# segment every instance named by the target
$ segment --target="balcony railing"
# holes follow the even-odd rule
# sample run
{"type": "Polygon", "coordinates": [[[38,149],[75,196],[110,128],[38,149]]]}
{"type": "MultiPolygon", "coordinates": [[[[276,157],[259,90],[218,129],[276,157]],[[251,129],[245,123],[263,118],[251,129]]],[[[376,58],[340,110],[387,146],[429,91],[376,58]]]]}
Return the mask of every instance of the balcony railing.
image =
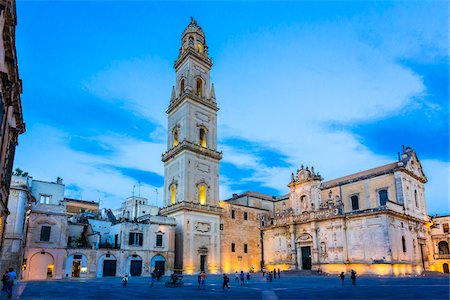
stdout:
{"type": "Polygon", "coordinates": [[[222,212],[222,208],[217,206],[207,205],[202,205],[198,203],[188,202],[182,202],[172,205],[168,206],[161,209],[160,212],[161,215],[166,215],[172,212],[183,209],[190,210],[205,212],[209,212],[215,214],[219,214],[222,212]]]}
{"type": "Polygon", "coordinates": [[[434,254],[434,259],[450,259],[450,254],[434,254]]]}

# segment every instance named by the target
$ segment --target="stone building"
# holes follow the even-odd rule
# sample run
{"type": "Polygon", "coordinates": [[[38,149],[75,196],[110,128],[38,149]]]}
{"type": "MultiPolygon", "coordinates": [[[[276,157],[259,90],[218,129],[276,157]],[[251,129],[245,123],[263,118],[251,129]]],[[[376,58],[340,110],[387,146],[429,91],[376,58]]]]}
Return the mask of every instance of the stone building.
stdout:
{"type": "Polygon", "coordinates": [[[16,7],[15,0],[4,1],[4,0],[0,2],[0,103],[0,254],[2,249],[4,233],[4,226],[7,216],[11,213],[8,209],[8,202],[14,157],[19,135],[25,132],[25,126],[23,118],[20,95],[22,92],[22,83],[18,73],[18,64],[15,41],[15,30],[17,22],[16,7]]]}
{"type": "Polygon", "coordinates": [[[64,195],[65,187],[60,177],[56,182],[48,182],[36,180],[32,180],[31,193],[36,202],[32,203],[28,221],[27,238],[23,264],[23,270],[22,275],[24,279],[32,280],[53,279],[63,278],[63,270],[64,260],[66,256],[68,226],[64,195]]]}
{"type": "Polygon", "coordinates": [[[266,224],[263,228],[265,252],[264,261],[266,266],[288,269],[320,269],[326,272],[337,273],[354,269],[360,274],[368,273],[381,274],[409,274],[420,273],[429,267],[427,242],[428,234],[426,225],[428,221],[425,202],[424,185],[427,181],[415,151],[406,147],[397,162],[333,180],[323,182],[321,177],[314,169],[302,168],[292,175],[289,198],[276,204],[275,214],[271,223],[266,224]]]}
{"type": "Polygon", "coordinates": [[[161,156],[164,163],[164,208],[160,210],[160,214],[177,219],[175,247],[176,245],[175,268],[182,269],[189,274],[202,270],[211,273],[219,273],[221,268],[220,251],[220,217],[222,209],[219,205],[219,162],[223,154],[217,151],[217,113],[218,109],[213,86],[210,82],[210,70],[212,62],[208,55],[208,48],[203,30],[193,19],[182,35],[182,43],[178,58],[174,64],[176,75],[176,85],[172,89],[172,94],[168,110],[168,136],[167,151],[161,156]]]}
{"type": "Polygon", "coordinates": [[[120,222],[115,219],[110,210],[103,210],[104,214],[86,210],[77,214],[67,211],[67,198],[64,198],[65,187],[61,178],[51,182],[32,180],[27,176],[14,176],[10,195],[9,210],[15,214],[8,221],[5,231],[6,239],[0,262],[3,269],[13,267],[17,270],[23,270],[19,276],[26,280],[35,280],[58,279],[72,277],[88,277],[121,276],[128,273],[132,276],[149,276],[153,269],[158,268],[162,274],[172,272],[174,263],[175,219],[161,216],[147,214],[131,222],[125,220],[120,222]]]}
{"type": "Polygon", "coordinates": [[[313,168],[302,167],[292,176],[287,195],[276,197],[250,192],[219,202],[218,197],[218,164],[223,154],[217,151],[217,100],[209,78],[212,61],[209,57],[204,32],[193,19],[183,33],[179,55],[175,62],[176,84],[172,89],[172,94],[168,110],[168,133],[167,152],[161,156],[165,166],[164,197],[164,207],[160,210],[161,214],[173,217],[177,220],[175,266],[188,274],[203,271],[211,273],[255,270],[262,268],[279,268],[285,270],[320,269],[326,272],[337,273],[354,269],[360,274],[368,273],[381,274],[412,274],[421,272],[430,266],[428,245],[429,233],[426,225],[429,219],[426,209],[424,186],[427,180],[416,154],[411,148],[404,148],[397,162],[325,182],[313,168]]]}
{"type": "Polygon", "coordinates": [[[76,215],[81,213],[90,212],[97,214],[99,213],[99,203],[94,201],[83,200],[71,198],[64,198],[66,209],[68,215],[76,215]]]}
{"type": "Polygon", "coordinates": [[[118,219],[134,220],[142,216],[150,214],[151,215],[157,215],[159,210],[158,206],[150,205],[148,203],[148,199],[143,197],[131,196],[126,199],[122,204],[120,208],[112,210],[114,215],[118,219]]]}
{"type": "Polygon", "coordinates": [[[31,194],[30,190],[31,186],[31,178],[27,176],[13,176],[12,178],[8,203],[8,209],[11,214],[4,229],[4,240],[3,247],[0,253],[0,270],[6,270],[12,266],[19,276],[21,272],[24,252],[26,243],[27,222],[28,212],[31,202],[31,194]]]}
{"type": "Polygon", "coordinates": [[[450,239],[449,224],[450,226],[450,216],[442,216],[440,217],[433,217],[430,225],[431,237],[429,241],[430,243],[429,247],[430,251],[430,259],[432,262],[430,268],[433,271],[437,271],[445,273],[449,273],[450,257],[449,247],[450,239]]]}

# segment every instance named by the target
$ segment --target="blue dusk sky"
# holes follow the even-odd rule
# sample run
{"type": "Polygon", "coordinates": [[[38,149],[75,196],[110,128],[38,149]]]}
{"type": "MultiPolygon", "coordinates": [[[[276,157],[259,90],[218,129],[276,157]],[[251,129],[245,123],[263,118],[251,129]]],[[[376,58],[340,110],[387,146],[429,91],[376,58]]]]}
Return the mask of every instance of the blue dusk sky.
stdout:
{"type": "Polygon", "coordinates": [[[220,166],[220,197],[225,200],[233,194],[250,190],[276,195],[287,194],[291,174],[302,164],[313,166],[328,180],[396,161],[403,144],[416,150],[429,181],[425,187],[429,214],[449,214],[449,110],[448,1],[358,1],[230,2],[74,1],[18,1],[17,49],[23,88],[22,102],[27,132],[19,138],[15,166],[27,171],[36,179],[52,181],[58,176],[64,178],[67,196],[100,201],[102,207],[115,208],[132,193],[133,185],[141,184],[140,193],[154,204],[162,205],[164,168],[160,155],[166,151],[167,125],[166,112],[175,78],[173,63],[178,54],[182,32],[193,15],[205,32],[210,55],[214,63],[211,74],[220,110],[218,114],[218,138],[223,157],[220,166]]]}

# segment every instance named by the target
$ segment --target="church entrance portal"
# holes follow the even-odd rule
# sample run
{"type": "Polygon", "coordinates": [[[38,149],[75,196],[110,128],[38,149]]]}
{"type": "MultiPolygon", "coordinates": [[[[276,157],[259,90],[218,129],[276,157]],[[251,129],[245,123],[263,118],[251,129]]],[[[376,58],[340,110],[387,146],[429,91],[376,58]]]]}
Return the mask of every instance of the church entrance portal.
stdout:
{"type": "Polygon", "coordinates": [[[206,271],[206,261],[207,255],[200,255],[200,271],[206,271]]]}
{"type": "Polygon", "coordinates": [[[165,274],[165,261],[156,261],[155,264],[155,268],[157,268],[162,276],[163,275],[165,274]]]}
{"type": "Polygon", "coordinates": [[[312,265],[311,256],[311,247],[307,246],[309,247],[301,247],[302,265],[302,269],[305,270],[311,270],[312,265]]]}

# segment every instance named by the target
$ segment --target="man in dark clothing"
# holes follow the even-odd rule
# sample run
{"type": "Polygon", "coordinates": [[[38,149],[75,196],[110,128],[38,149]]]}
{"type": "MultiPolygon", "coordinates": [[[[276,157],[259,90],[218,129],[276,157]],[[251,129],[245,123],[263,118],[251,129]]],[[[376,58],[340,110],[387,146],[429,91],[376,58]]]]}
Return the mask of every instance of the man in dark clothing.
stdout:
{"type": "Polygon", "coordinates": [[[228,290],[229,289],[230,289],[229,285],[228,287],[229,279],[228,277],[224,272],[223,277],[223,290],[226,286],[228,290]]]}
{"type": "Polygon", "coordinates": [[[278,269],[278,279],[280,279],[280,275],[281,273],[279,267],[278,269]]]}
{"type": "Polygon", "coordinates": [[[341,272],[340,277],[342,284],[343,287],[344,285],[345,276],[344,272],[341,272]]]}
{"type": "Polygon", "coordinates": [[[8,278],[8,271],[5,271],[5,272],[2,277],[2,291],[6,291],[8,278]]]}
{"type": "Polygon", "coordinates": [[[356,272],[353,270],[351,270],[351,275],[352,285],[356,285],[356,272]]]}

